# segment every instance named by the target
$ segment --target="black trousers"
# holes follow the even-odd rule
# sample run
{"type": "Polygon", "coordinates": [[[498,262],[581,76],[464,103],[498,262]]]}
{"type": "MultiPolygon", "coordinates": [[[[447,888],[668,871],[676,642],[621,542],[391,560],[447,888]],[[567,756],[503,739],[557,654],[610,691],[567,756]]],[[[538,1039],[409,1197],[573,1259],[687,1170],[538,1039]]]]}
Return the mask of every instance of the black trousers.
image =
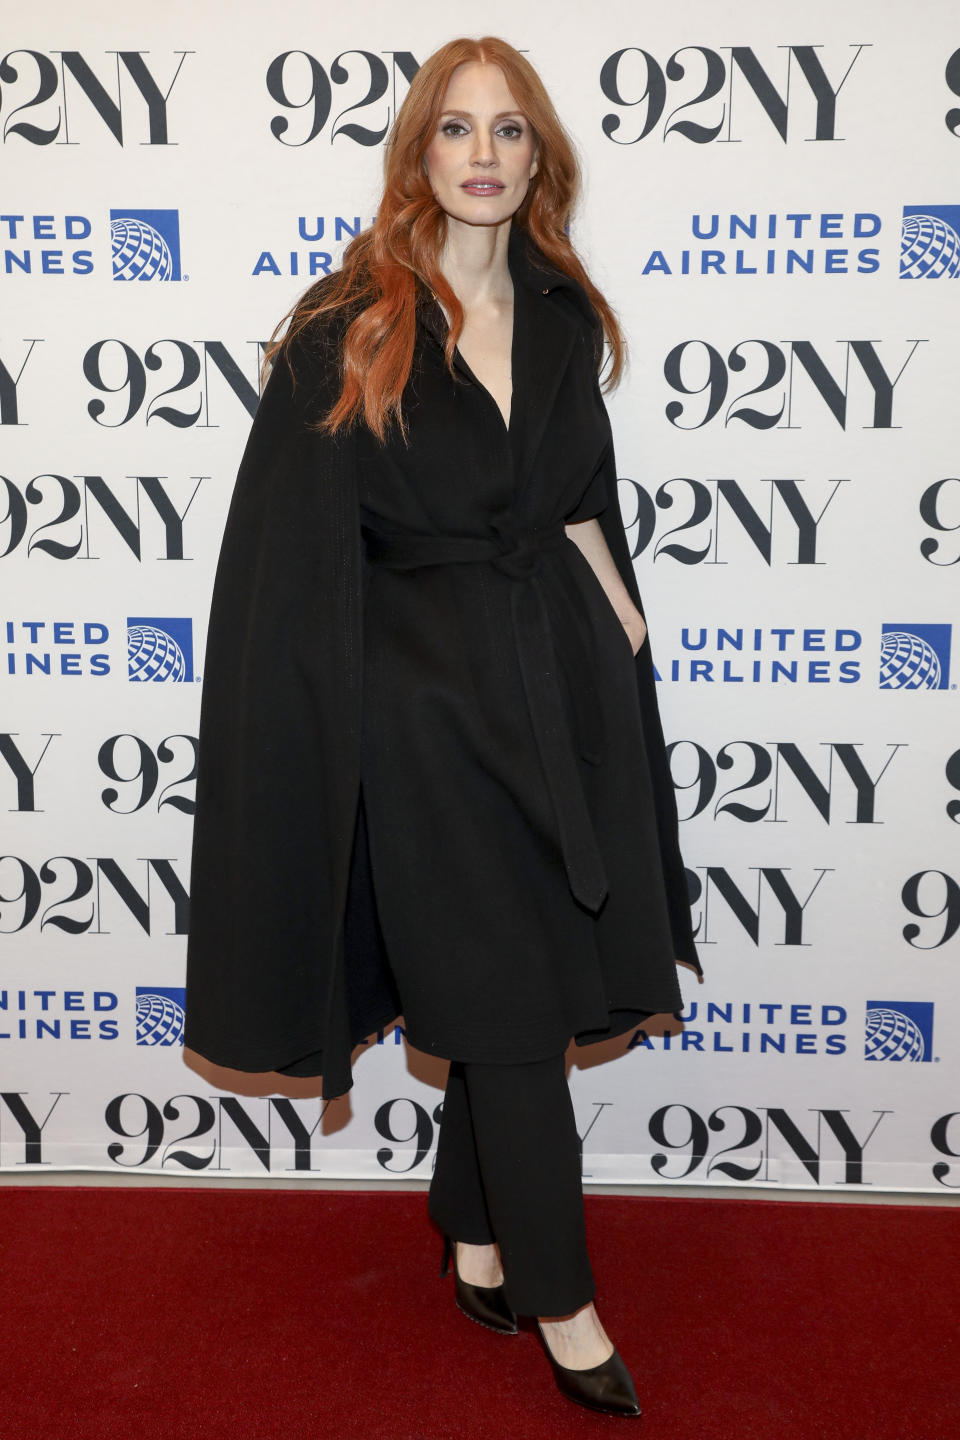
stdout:
{"type": "Polygon", "coordinates": [[[568,1314],[594,1299],[595,1288],[586,1246],[580,1150],[563,1054],[538,1062],[506,1065],[451,1061],[443,1107],[434,1173],[427,1202],[431,1218],[455,1240],[478,1245],[499,1244],[507,1299],[517,1314],[551,1316],[568,1314]]]}

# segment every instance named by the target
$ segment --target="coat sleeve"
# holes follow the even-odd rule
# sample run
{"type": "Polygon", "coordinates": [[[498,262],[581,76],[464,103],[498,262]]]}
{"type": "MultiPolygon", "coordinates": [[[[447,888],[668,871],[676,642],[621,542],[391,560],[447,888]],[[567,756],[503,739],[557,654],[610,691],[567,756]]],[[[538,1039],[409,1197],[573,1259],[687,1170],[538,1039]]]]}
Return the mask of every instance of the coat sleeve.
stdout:
{"type": "MultiPolygon", "coordinates": [[[[659,709],[649,628],[648,633],[635,658],[636,673],[645,744],[652,783],[661,857],[675,957],[691,965],[699,975],[703,974],[694,939],[685,867],[680,848],[678,814],[659,709]]],[[[605,540],[630,596],[646,622],[634,565],[630,553],[619,501],[617,468],[612,438],[605,450],[596,474],[576,513],[579,518],[596,516],[605,540]]]]}
{"type": "Polygon", "coordinates": [[[324,1058],[324,1096],[348,1090],[351,1029],[344,970],[344,914],[359,791],[361,632],[361,559],[355,483],[355,448],[349,439],[323,437],[308,424],[328,406],[334,373],[323,345],[299,345],[293,369],[280,358],[268,377],[237,474],[215,576],[204,660],[187,956],[185,1045],[215,1063],[248,1071],[272,1070],[319,1052],[324,1058]]]}

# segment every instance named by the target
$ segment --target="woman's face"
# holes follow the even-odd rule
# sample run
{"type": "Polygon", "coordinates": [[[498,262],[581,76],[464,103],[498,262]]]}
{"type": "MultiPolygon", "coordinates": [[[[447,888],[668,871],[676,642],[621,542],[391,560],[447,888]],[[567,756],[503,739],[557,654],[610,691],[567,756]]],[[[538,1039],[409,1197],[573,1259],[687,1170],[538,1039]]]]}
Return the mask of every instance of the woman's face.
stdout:
{"type": "Polygon", "coordinates": [[[469,225],[497,225],[509,219],[518,209],[537,170],[536,143],[532,128],[516,103],[501,69],[490,63],[468,62],[456,68],[448,85],[436,131],[424,155],[425,168],[436,199],[448,216],[469,225]]]}

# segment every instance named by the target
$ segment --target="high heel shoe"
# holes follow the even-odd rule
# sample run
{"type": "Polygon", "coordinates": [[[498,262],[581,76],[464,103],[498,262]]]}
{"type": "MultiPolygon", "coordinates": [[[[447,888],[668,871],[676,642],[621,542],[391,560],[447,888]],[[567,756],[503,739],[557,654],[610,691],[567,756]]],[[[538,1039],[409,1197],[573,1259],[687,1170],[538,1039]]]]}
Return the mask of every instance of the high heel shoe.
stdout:
{"type": "Polygon", "coordinates": [[[617,1349],[602,1363],[588,1369],[573,1369],[562,1366],[554,1357],[538,1320],[537,1329],[542,1344],[550,1361],[558,1388],[565,1397],[592,1410],[625,1417],[640,1417],[641,1410],[631,1376],[617,1349]]]}
{"type": "Polygon", "coordinates": [[[445,1235],[440,1274],[444,1276],[448,1273],[450,1257],[452,1253],[455,1285],[455,1301],[459,1309],[474,1321],[501,1334],[518,1334],[517,1317],[507,1302],[502,1285],[491,1287],[482,1287],[471,1284],[461,1279],[456,1262],[456,1256],[451,1237],[445,1235]]]}

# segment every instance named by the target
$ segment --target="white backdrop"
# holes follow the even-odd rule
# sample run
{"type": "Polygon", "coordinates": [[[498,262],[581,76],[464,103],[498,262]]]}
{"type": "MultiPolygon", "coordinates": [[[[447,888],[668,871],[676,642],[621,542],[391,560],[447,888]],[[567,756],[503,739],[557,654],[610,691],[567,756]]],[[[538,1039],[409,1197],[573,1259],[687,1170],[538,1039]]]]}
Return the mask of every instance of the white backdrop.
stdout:
{"type": "MultiPolygon", "coordinates": [[[[530,54],[583,152],[586,183],[574,237],[629,333],[632,369],[611,404],[627,521],[658,669],[705,983],[682,971],[686,1009],[614,1045],[576,1052],[571,1076],[588,1180],[952,1191],[960,1186],[960,860],[960,740],[956,723],[960,649],[950,653],[960,561],[957,304],[960,270],[960,28],[949,0],[922,0],[909,11],[844,0],[791,11],[750,0],[732,9],[697,0],[665,12],[612,0],[591,8],[490,2],[483,23],[530,54]]],[[[6,30],[0,97],[4,170],[0,355],[0,814],[0,1167],[238,1175],[429,1176],[444,1072],[388,1033],[357,1058],[352,1094],[324,1108],[315,1084],[222,1073],[186,1056],[180,1042],[193,766],[207,611],[219,538],[256,397],[260,345],[296,296],[374,216],[384,133],[415,65],[455,33],[434,5],[359,2],[334,15],[297,0],[237,1],[225,36],[221,7],[169,3],[161,14],[96,19],[60,2],[6,30]]]]}

